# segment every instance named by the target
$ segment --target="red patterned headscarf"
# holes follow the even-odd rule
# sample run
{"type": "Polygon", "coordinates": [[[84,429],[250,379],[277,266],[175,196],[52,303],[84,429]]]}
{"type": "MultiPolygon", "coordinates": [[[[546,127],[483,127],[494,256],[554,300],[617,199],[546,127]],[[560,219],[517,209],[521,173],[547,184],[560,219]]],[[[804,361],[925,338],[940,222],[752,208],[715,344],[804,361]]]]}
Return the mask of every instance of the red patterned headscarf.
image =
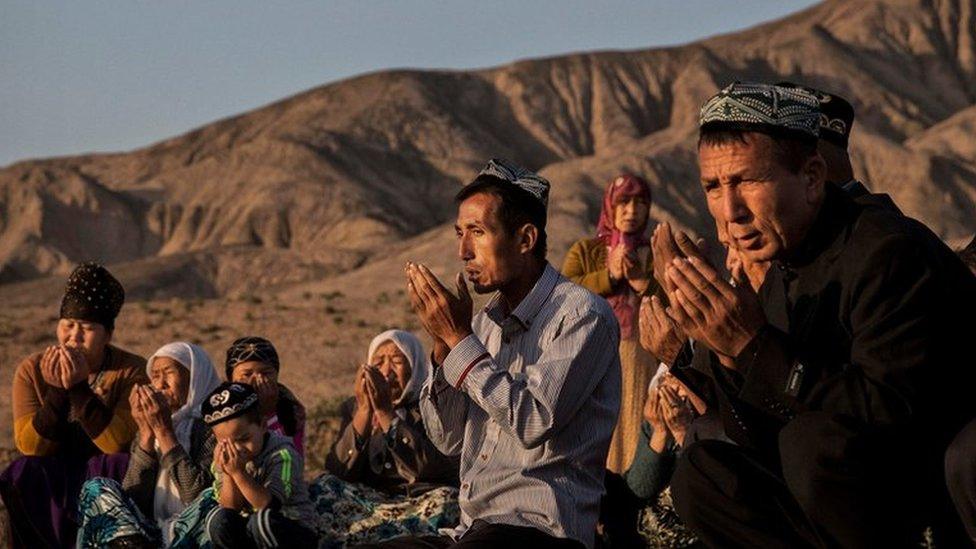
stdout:
{"type": "MultiPolygon", "coordinates": [[[[641,248],[650,246],[649,240],[645,235],[649,222],[649,216],[638,230],[632,233],[623,233],[616,228],[615,221],[616,206],[628,198],[635,196],[642,197],[650,207],[651,201],[651,189],[647,182],[638,176],[627,174],[622,174],[611,181],[605,192],[597,230],[597,237],[602,240],[607,247],[623,244],[629,252],[635,252],[641,248]]],[[[638,297],[628,285],[622,283],[616,291],[607,298],[613,309],[620,325],[622,339],[630,339],[634,333],[634,324],[639,301],[638,297]]]]}

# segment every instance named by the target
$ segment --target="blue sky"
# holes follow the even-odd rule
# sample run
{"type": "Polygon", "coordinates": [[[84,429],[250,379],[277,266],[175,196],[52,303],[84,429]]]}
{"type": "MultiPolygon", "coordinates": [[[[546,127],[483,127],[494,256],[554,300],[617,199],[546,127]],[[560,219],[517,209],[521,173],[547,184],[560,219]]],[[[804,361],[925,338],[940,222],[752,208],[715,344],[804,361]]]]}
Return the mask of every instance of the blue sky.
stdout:
{"type": "Polygon", "coordinates": [[[298,1],[294,2],[89,0],[73,1],[0,0],[0,166],[26,158],[137,148],[205,124],[344,77],[389,68],[475,68],[497,65],[520,59],[591,50],[643,48],[684,43],[707,36],[741,29],[797,11],[814,3],[808,0],[729,0],[561,1],[502,0],[298,1]]]}

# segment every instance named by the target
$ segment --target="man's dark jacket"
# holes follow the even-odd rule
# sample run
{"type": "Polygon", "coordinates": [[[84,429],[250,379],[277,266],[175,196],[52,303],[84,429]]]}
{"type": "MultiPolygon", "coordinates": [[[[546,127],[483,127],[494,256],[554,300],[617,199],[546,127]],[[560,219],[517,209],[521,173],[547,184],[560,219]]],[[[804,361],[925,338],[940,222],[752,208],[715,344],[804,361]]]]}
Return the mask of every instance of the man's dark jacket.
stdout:
{"type": "Polygon", "coordinates": [[[871,206],[828,184],[824,204],[812,229],[798,250],[771,266],[759,293],[768,324],[740,356],[736,373],[721,367],[711,353],[695,352],[693,364],[680,374],[711,399],[721,415],[728,435],[740,444],[775,453],[777,431],[803,411],[826,411],[869,429],[879,428],[901,433],[934,452],[942,452],[953,435],[976,414],[976,399],[972,395],[976,380],[976,366],[970,346],[976,338],[976,279],[937,236],[920,223],[900,214],[897,209],[871,206]]]}

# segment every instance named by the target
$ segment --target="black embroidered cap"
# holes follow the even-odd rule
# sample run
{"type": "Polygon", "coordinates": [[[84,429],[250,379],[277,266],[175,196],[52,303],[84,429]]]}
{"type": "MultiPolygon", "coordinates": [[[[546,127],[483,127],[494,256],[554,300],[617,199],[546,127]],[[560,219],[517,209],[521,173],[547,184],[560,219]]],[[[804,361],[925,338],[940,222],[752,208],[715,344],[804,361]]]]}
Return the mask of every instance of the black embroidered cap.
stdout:
{"type": "Polygon", "coordinates": [[[231,379],[234,367],[241,363],[251,361],[259,361],[272,366],[277,370],[280,368],[279,356],[273,344],[268,339],[252,336],[247,336],[235,340],[227,351],[225,366],[226,379],[231,379]]]}
{"type": "Polygon", "coordinates": [[[79,264],[68,278],[60,309],[60,318],[97,322],[111,332],[114,328],[114,323],[124,303],[125,295],[122,285],[105,267],[93,262],[79,264]]]}
{"type": "Polygon", "coordinates": [[[699,124],[701,130],[735,130],[752,131],[774,135],[788,135],[795,138],[813,141],[819,137],[820,123],[820,108],[818,99],[804,89],[775,86],[770,84],[735,82],[717,93],[706,102],[700,112],[699,124]]]}
{"type": "Polygon", "coordinates": [[[808,92],[818,99],[820,106],[820,138],[846,149],[849,143],[849,138],[855,118],[855,112],[851,103],[841,96],[823,91],[818,89],[789,82],[779,82],[777,86],[802,89],[808,92]]]}
{"type": "Polygon", "coordinates": [[[201,412],[205,423],[210,426],[238,417],[258,405],[258,395],[251,386],[243,383],[225,382],[217,387],[204,401],[201,405],[201,412]]]}

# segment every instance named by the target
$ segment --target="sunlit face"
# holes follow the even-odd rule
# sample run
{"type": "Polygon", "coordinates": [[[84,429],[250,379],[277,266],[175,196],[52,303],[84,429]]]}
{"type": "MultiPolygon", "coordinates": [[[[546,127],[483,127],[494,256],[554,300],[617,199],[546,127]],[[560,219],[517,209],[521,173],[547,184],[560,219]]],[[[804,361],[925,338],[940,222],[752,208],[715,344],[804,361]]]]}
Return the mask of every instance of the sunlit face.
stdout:
{"type": "Polygon", "coordinates": [[[487,293],[495,291],[514,279],[523,271],[531,248],[520,237],[519,233],[511,234],[503,227],[497,211],[501,203],[501,199],[494,195],[480,192],[468,198],[460,204],[455,228],[458,240],[458,250],[460,259],[464,262],[466,277],[472,284],[477,293],[487,293]]]}
{"type": "Polygon", "coordinates": [[[90,366],[97,367],[104,356],[105,347],[110,343],[112,334],[101,323],[72,319],[60,319],[57,326],[57,338],[60,344],[70,348],[80,349],[87,359],[90,366]]]}
{"type": "MultiPolygon", "coordinates": [[[[730,245],[741,251],[745,259],[752,262],[773,260],[796,248],[805,236],[822,202],[825,171],[823,160],[815,154],[798,173],[792,173],[775,158],[772,138],[762,134],[746,133],[746,143],[731,143],[714,146],[704,145],[699,148],[699,162],[701,178],[709,210],[717,225],[723,228],[730,245]]],[[[720,239],[724,232],[720,229],[720,239]]]]}
{"type": "Polygon", "coordinates": [[[614,220],[615,228],[619,231],[627,234],[638,232],[645,226],[649,213],[649,205],[643,197],[635,195],[622,197],[615,203],[614,216],[614,220]]]}
{"type": "Polygon", "coordinates": [[[407,357],[393,341],[388,341],[377,347],[370,360],[370,364],[378,366],[379,370],[389,383],[393,401],[399,399],[411,377],[412,369],[407,357]]]}
{"type": "Polygon", "coordinates": [[[230,441],[238,451],[248,460],[259,454],[263,448],[264,436],[266,429],[264,425],[253,422],[246,414],[217,424],[212,427],[217,442],[230,441]]]}
{"type": "Polygon", "coordinates": [[[255,377],[262,376],[271,383],[277,383],[278,379],[278,370],[272,365],[259,361],[248,361],[237,364],[232,371],[231,381],[253,385],[255,377]]]}
{"type": "Polygon", "coordinates": [[[177,361],[169,357],[155,357],[150,369],[150,384],[165,397],[170,408],[174,412],[179,409],[186,403],[188,394],[190,374],[189,370],[177,361]]]}

